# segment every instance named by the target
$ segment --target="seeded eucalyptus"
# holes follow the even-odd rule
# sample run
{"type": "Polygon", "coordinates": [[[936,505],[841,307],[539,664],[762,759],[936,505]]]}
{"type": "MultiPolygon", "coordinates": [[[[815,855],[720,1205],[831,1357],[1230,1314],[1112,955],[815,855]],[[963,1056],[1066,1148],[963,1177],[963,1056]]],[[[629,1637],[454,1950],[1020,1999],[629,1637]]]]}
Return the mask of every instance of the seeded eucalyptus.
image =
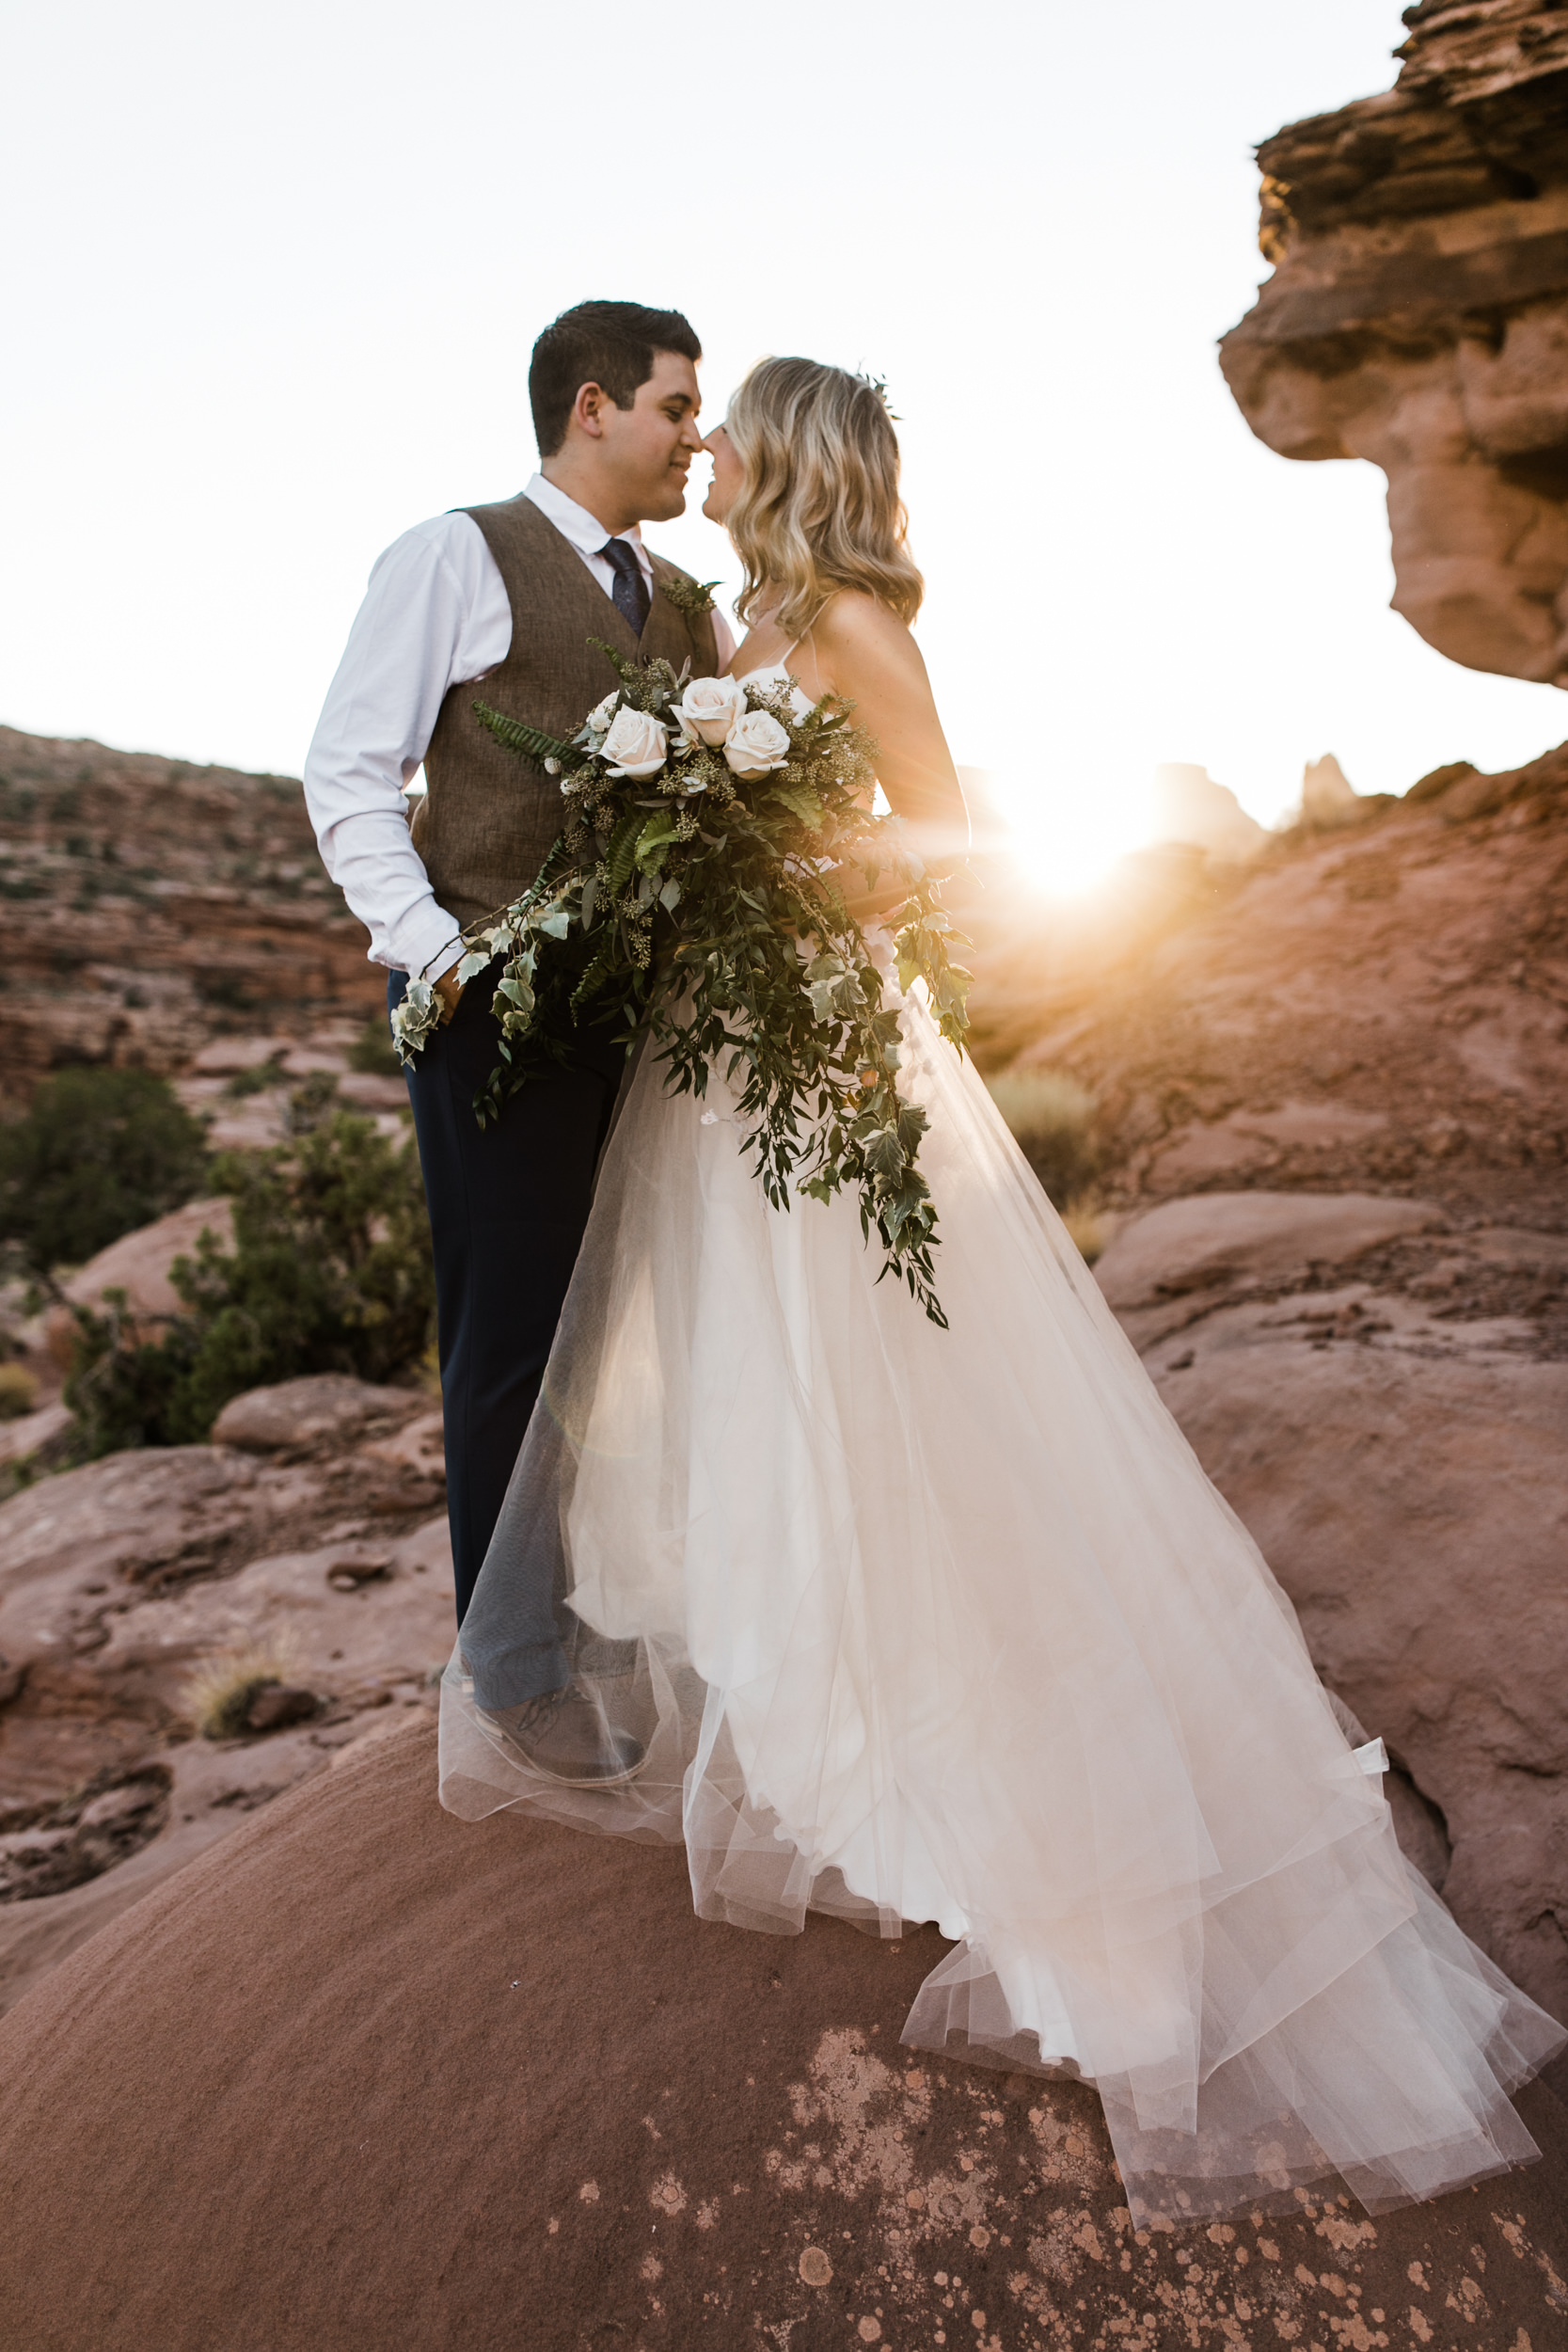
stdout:
{"type": "Polygon", "coordinates": [[[675,578],[659,580],[657,583],[658,590],[677,611],[689,617],[697,618],[715,610],[714,589],[719,585],[719,581],[702,582],[682,576],[675,578]]]}
{"type": "MultiPolygon", "coordinates": [[[[946,1327],[934,1284],[937,1211],[917,1164],[927,1114],[898,1091],[902,1047],[896,1009],[883,1003],[884,978],[842,893],[844,874],[892,875],[907,895],[889,918],[901,992],[922,981],[943,1036],[963,1049],[969,974],[948,953],[956,940],[934,882],[910,846],[898,819],[871,814],[875,746],[832,695],[811,705],[791,684],[678,676],[667,662],[632,663],[606,645],[619,682],[567,743],[475,702],[476,715],[501,744],[561,777],[564,827],[530,890],[468,932],[457,977],[466,983],[502,961],[494,1001],[503,1057],[474,1106],[483,1126],[544,1054],[565,1059],[577,1021],[616,1019],[628,1048],[648,1030],[674,1091],[705,1096],[712,1070],[736,1086],[745,1143],[769,1202],[785,1211],[797,1190],[824,1202],[847,1185],[858,1188],[863,1232],[876,1226],[886,1260],[934,1322],[946,1327]]],[[[413,980],[393,1025],[399,1054],[408,1062],[435,1032],[440,1009],[427,981],[413,980]]]]}

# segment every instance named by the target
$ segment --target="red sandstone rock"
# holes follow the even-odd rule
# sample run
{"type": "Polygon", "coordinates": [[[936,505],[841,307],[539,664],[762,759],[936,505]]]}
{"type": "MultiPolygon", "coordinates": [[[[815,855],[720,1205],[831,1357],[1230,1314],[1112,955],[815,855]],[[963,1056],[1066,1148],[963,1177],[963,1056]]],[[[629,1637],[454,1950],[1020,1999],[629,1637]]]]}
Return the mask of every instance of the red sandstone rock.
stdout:
{"type": "Polygon", "coordinates": [[[1291,2343],[1544,2347],[1560,2340],[1568,2307],[1568,2119],[1539,2086],[1521,2101],[1547,2160],[1478,2190],[1372,2221],[1337,2201],[1151,2238],[1132,2233],[1092,2092],[901,2053],[896,2037],[915,1988],[944,1948],[931,1929],[887,1946],[819,1918],[800,1938],[767,1938],[695,1920],[682,1856],[509,1818],[459,1825],[435,1804],[433,1734],[424,1729],[368,1740],[339,1768],[273,1805],[80,1948],[0,2023],[0,2300],[10,2352],[383,2352],[389,2336],[427,2352],[581,2352],[588,2347],[890,2347],[1063,2352],[1098,2342],[1141,2352],[1291,2343]]]}
{"type": "Polygon", "coordinates": [[[1402,70],[1394,89],[1287,128],[1263,143],[1263,253],[1276,266],[1255,309],[1221,343],[1226,378],[1255,433],[1281,454],[1309,460],[1357,456],[1375,462],[1386,473],[1397,608],[1437,650],[1477,668],[1568,684],[1568,27],[1557,0],[1423,0],[1407,10],[1402,70]]]}
{"type": "Polygon", "coordinates": [[[1530,1360],[1507,1320],[1447,1325],[1416,1300],[1354,1282],[1256,1304],[1189,1300],[1186,1323],[1147,1347],[1150,1370],[1206,1469],[1252,1532],[1298,1610],[1316,1664],[1372,1734],[1381,1734],[1427,1807],[1401,1821],[1416,1835],[1415,1853],[1469,1933],[1548,2010],[1568,2017],[1568,1713],[1562,1676],[1568,1650],[1568,1360],[1530,1360]]]}

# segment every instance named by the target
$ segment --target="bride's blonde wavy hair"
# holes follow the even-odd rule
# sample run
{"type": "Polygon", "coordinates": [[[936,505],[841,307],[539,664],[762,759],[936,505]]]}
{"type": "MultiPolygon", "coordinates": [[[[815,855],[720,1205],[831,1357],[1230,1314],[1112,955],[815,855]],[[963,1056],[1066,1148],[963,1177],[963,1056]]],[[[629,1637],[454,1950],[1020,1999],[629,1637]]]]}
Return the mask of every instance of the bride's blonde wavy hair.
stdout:
{"type": "Polygon", "coordinates": [[[749,626],[765,605],[785,631],[799,637],[835,591],[852,587],[873,596],[909,625],[923,602],[924,581],[906,547],[907,514],[899,494],[898,442],[879,387],[864,377],[800,357],[765,358],[751,370],[732,397],[725,427],[744,468],[744,483],[724,521],[745,569],[745,585],[735,610],[749,626]]]}

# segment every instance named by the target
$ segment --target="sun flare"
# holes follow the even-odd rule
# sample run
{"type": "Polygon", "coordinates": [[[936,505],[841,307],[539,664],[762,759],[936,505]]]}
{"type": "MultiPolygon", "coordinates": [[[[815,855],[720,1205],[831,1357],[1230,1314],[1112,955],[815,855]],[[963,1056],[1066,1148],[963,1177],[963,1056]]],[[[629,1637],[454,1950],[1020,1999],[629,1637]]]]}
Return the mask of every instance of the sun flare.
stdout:
{"type": "Polygon", "coordinates": [[[996,772],[985,778],[986,795],[998,834],[997,849],[1034,887],[1050,897],[1081,898],[1104,882],[1126,854],[1148,844],[1154,835],[1149,793],[1132,787],[1098,784],[1088,789],[1071,782],[996,772]]]}

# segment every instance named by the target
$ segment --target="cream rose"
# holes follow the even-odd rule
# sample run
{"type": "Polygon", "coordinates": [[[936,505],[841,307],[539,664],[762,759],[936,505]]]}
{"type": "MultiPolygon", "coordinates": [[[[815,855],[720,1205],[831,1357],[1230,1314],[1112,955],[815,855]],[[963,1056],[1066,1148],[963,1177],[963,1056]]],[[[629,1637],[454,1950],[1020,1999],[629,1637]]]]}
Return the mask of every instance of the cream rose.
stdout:
{"type": "Polygon", "coordinates": [[[688,739],[714,748],[723,744],[748,709],[743,682],[731,677],[704,677],[691,680],[673,713],[688,739]]]}
{"type": "Polygon", "coordinates": [[[614,763],[610,771],[613,776],[643,780],[654,776],[665,763],[670,748],[670,738],[664,723],[650,714],[626,707],[619,711],[603,742],[600,755],[614,763]]]}
{"type": "Polygon", "coordinates": [[[790,739],[783,725],[767,711],[752,710],[736,723],[724,743],[724,757],[731,770],[743,780],[754,780],[783,766],[789,754],[790,739]]]}

